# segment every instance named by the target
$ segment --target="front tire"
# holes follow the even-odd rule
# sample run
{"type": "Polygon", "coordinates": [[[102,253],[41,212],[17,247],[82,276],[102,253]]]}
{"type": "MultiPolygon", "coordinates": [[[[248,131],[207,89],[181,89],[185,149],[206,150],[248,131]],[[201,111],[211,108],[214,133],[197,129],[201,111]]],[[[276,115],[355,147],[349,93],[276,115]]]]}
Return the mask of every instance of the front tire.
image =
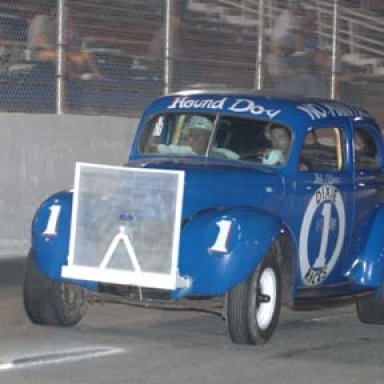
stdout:
{"type": "Polygon", "coordinates": [[[281,297],[281,281],[280,268],[276,256],[278,249],[275,243],[268,255],[249,278],[230,290],[227,297],[227,321],[229,334],[232,341],[238,344],[257,344],[267,342],[273,334],[277,325],[280,313],[281,297]]]}
{"type": "Polygon", "coordinates": [[[24,307],[27,315],[32,323],[42,325],[65,326],[72,326],[78,323],[84,315],[86,306],[85,289],[79,286],[53,280],[46,277],[39,268],[36,261],[31,252],[28,256],[24,279],[23,291],[24,307]]]}

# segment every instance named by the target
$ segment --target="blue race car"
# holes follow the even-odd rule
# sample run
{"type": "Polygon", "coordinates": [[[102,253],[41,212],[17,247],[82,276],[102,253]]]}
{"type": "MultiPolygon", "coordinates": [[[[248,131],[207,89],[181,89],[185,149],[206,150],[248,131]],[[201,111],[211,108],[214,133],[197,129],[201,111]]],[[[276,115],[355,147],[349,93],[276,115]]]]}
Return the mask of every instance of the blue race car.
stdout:
{"type": "Polygon", "coordinates": [[[359,319],[365,323],[384,324],[383,282],[384,242],[382,231],[384,224],[384,151],[382,134],[374,119],[364,110],[337,101],[314,99],[286,99],[244,92],[214,91],[189,91],[159,98],[146,109],[139,125],[128,163],[123,167],[81,163],[76,164],[74,191],[57,193],[45,201],[38,210],[32,223],[32,244],[28,259],[24,288],[25,310],[33,323],[66,326],[74,325],[82,319],[88,300],[107,300],[166,307],[179,306],[222,313],[227,322],[230,337],[234,343],[255,344],[267,341],[272,335],[278,322],[281,304],[294,309],[305,309],[355,300],[359,319]]]}

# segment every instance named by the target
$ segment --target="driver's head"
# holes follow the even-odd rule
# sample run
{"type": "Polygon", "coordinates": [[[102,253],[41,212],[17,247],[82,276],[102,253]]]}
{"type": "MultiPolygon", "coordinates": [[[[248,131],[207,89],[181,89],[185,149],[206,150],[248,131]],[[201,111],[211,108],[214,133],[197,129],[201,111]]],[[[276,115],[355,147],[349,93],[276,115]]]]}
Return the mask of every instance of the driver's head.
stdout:
{"type": "Polygon", "coordinates": [[[200,116],[193,116],[190,120],[188,124],[187,131],[187,142],[194,152],[201,155],[205,154],[209,143],[210,137],[214,127],[212,121],[206,117],[200,116]]]}

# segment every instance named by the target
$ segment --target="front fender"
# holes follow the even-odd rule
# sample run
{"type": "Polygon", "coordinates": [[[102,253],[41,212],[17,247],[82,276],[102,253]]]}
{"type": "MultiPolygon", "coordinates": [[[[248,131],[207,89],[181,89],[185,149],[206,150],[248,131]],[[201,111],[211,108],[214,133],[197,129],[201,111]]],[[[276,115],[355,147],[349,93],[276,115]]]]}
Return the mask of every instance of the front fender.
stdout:
{"type": "Polygon", "coordinates": [[[351,268],[346,274],[347,277],[353,279],[357,284],[373,288],[379,288],[383,285],[384,263],[384,239],[383,235],[384,221],[384,207],[381,207],[377,212],[372,224],[366,245],[362,254],[359,258],[356,259],[351,268]]]}
{"type": "MultiPolygon", "coordinates": [[[[72,192],[65,191],[55,194],[48,198],[38,209],[34,217],[32,224],[32,254],[42,272],[48,277],[55,280],[63,280],[61,276],[61,270],[62,266],[67,264],[67,260],[69,249],[70,230],[72,211],[72,192]]],[[[71,283],[78,284],[90,289],[96,289],[96,283],[81,281],[74,281],[70,280],[71,283]]]]}
{"type": "Polygon", "coordinates": [[[191,283],[188,288],[176,290],[173,297],[196,296],[210,296],[221,295],[250,276],[260,262],[268,252],[273,242],[279,235],[283,228],[279,219],[264,211],[248,208],[235,208],[221,211],[205,211],[192,217],[182,228],[180,247],[179,270],[181,276],[190,278],[191,283]]]}

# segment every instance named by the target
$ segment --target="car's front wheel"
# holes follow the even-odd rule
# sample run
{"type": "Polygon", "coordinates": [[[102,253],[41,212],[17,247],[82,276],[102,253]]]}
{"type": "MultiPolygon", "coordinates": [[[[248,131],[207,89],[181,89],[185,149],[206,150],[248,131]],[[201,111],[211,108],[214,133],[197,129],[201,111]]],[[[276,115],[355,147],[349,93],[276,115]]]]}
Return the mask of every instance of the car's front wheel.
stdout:
{"type": "Polygon", "coordinates": [[[66,326],[72,326],[78,323],[84,315],[86,304],[85,291],[82,287],[50,279],[43,274],[37,265],[36,261],[31,252],[29,252],[25,273],[23,289],[24,307],[29,318],[33,323],[43,325],[66,326]]]}
{"type": "Polygon", "coordinates": [[[268,255],[249,278],[230,290],[227,296],[227,322],[230,337],[234,343],[243,344],[256,344],[265,342],[271,337],[274,332],[278,322],[280,312],[281,298],[281,278],[279,264],[276,256],[277,248],[275,244],[268,255]]]}

